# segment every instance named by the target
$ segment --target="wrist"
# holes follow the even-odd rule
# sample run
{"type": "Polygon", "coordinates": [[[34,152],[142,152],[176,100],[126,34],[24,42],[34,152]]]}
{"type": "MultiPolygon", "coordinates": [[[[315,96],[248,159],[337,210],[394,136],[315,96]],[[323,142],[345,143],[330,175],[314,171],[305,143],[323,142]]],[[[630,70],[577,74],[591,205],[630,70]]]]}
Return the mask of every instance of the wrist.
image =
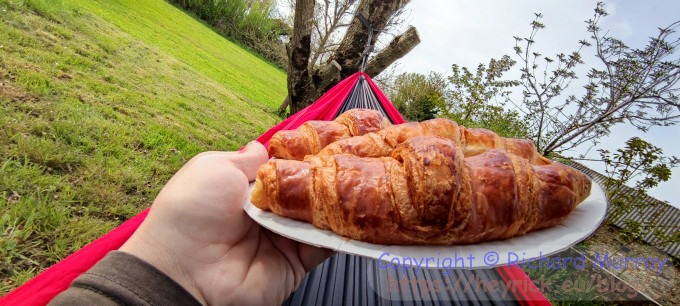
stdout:
{"type": "Polygon", "coordinates": [[[119,251],[132,255],[152,266],[182,287],[203,305],[207,305],[206,300],[186,269],[182,264],[181,260],[177,260],[176,256],[154,242],[150,241],[144,241],[136,235],[132,235],[128,241],[119,248],[119,251]]]}

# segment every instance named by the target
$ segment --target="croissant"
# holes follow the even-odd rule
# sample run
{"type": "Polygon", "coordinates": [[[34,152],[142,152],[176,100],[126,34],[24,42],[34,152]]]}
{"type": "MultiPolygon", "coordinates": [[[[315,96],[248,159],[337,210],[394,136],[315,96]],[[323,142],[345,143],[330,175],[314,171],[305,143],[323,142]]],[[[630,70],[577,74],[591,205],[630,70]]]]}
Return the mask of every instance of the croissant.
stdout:
{"type": "Polygon", "coordinates": [[[465,128],[448,119],[438,118],[418,123],[416,122],[390,126],[378,132],[350,138],[344,138],[332,143],[321,150],[318,155],[332,155],[345,153],[365,157],[373,157],[388,156],[395,146],[413,137],[429,135],[445,137],[459,143],[465,157],[473,156],[494,148],[501,149],[527,159],[533,164],[543,165],[551,162],[538,153],[533,141],[524,139],[505,138],[487,129],[475,128],[465,128]]]}
{"type": "Polygon", "coordinates": [[[493,149],[466,159],[457,142],[441,137],[426,136],[409,139],[396,146],[389,157],[368,158],[344,154],[328,156],[309,156],[303,161],[273,159],[259,169],[250,201],[260,209],[313,224],[317,228],[328,229],[348,238],[379,244],[408,244],[441,245],[466,244],[511,237],[558,224],[570,214],[576,206],[588,196],[591,182],[583,173],[556,162],[546,165],[532,165],[525,159],[498,149],[493,149]]]}
{"type": "Polygon", "coordinates": [[[323,148],[334,141],[351,137],[363,135],[372,132],[376,132],[383,128],[391,125],[388,119],[382,116],[379,111],[366,109],[352,109],[345,112],[332,121],[307,121],[295,130],[290,130],[280,131],[274,134],[270,140],[269,151],[269,155],[279,158],[301,160],[307,155],[316,154],[323,148]]]}

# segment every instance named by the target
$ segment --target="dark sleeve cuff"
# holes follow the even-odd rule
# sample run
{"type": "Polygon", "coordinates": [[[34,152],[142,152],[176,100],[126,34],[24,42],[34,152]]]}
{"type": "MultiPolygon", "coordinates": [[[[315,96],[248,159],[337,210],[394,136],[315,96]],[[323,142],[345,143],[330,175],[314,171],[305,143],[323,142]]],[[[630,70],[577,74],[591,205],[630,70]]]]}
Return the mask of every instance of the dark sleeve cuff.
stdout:
{"type": "Polygon", "coordinates": [[[74,280],[69,288],[54,298],[49,304],[54,305],[168,305],[201,305],[198,301],[187,291],[164,273],[137,257],[121,251],[112,251],[90,269],[74,280]]]}

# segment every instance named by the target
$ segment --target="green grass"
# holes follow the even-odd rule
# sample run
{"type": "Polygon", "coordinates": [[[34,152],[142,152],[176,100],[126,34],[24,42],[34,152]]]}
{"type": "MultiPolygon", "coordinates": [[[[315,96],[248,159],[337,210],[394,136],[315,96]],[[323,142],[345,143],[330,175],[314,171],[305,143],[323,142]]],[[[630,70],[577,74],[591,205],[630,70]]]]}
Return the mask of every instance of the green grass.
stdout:
{"type": "Polygon", "coordinates": [[[579,263],[583,267],[574,267],[573,261],[569,261],[566,266],[562,266],[552,260],[556,258],[560,261],[566,258],[578,258],[583,256],[583,252],[587,253],[593,248],[591,238],[550,257],[546,264],[556,264],[556,266],[550,267],[543,266],[539,268],[537,261],[532,264],[533,268],[529,266],[522,267],[524,271],[536,284],[546,298],[554,305],[581,305],[652,304],[648,300],[634,289],[637,284],[631,284],[629,288],[622,285],[622,280],[616,280],[614,286],[610,282],[612,276],[601,268],[595,267],[591,257],[579,263]],[[540,284],[549,284],[541,288],[540,284]]]}
{"type": "MultiPolygon", "coordinates": [[[[609,280],[608,275],[592,269],[593,268],[585,263],[583,269],[578,268],[574,268],[573,264],[566,267],[559,266],[556,268],[545,267],[537,268],[538,263],[534,262],[533,268],[527,267],[522,267],[525,272],[537,285],[537,287],[550,302],[556,305],[605,305],[610,304],[614,301],[619,301],[619,299],[612,299],[606,294],[598,291],[596,286],[591,286],[591,280],[597,280],[598,273],[601,279],[609,280]],[[566,282],[568,282],[566,286],[567,290],[562,289],[566,282]]],[[[580,257],[579,253],[570,249],[551,257],[548,262],[549,263],[556,257],[563,259],[568,257],[575,258],[580,257]]]]}
{"type": "Polygon", "coordinates": [[[165,182],[186,160],[204,150],[235,150],[265,131],[281,119],[272,114],[285,95],[285,76],[283,72],[223,38],[200,22],[161,0],[105,0],[40,1],[0,0],[0,295],[4,295],[48,267],[102,235],[147,207],[165,182]]]}

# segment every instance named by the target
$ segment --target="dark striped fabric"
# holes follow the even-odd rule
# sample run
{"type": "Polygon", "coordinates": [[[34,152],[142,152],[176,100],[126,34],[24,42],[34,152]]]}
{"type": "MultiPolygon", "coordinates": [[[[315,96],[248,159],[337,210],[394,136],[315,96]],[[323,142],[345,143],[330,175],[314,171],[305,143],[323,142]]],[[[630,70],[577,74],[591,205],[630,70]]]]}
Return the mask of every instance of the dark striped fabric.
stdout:
{"type": "Polygon", "coordinates": [[[363,75],[361,75],[351,92],[348,95],[335,116],[336,117],[350,109],[359,108],[379,110],[383,116],[387,118],[394,124],[394,120],[388,115],[384,107],[377,97],[375,93],[366,79],[363,75]]]}
{"type": "Polygon", "coordinates": [[[358,305],[518,305],[516,298],[509,290],[505,290],[500,284],[502,279],[495,269],[453,270],[419,269],[417,273],[415,268],[409,268],[404,271],[386,267],[389,263],[346,254],[338,253],[307,274],[296,291],[285,301],[282,305],[341,305],[345,306],[358,305]]]}

